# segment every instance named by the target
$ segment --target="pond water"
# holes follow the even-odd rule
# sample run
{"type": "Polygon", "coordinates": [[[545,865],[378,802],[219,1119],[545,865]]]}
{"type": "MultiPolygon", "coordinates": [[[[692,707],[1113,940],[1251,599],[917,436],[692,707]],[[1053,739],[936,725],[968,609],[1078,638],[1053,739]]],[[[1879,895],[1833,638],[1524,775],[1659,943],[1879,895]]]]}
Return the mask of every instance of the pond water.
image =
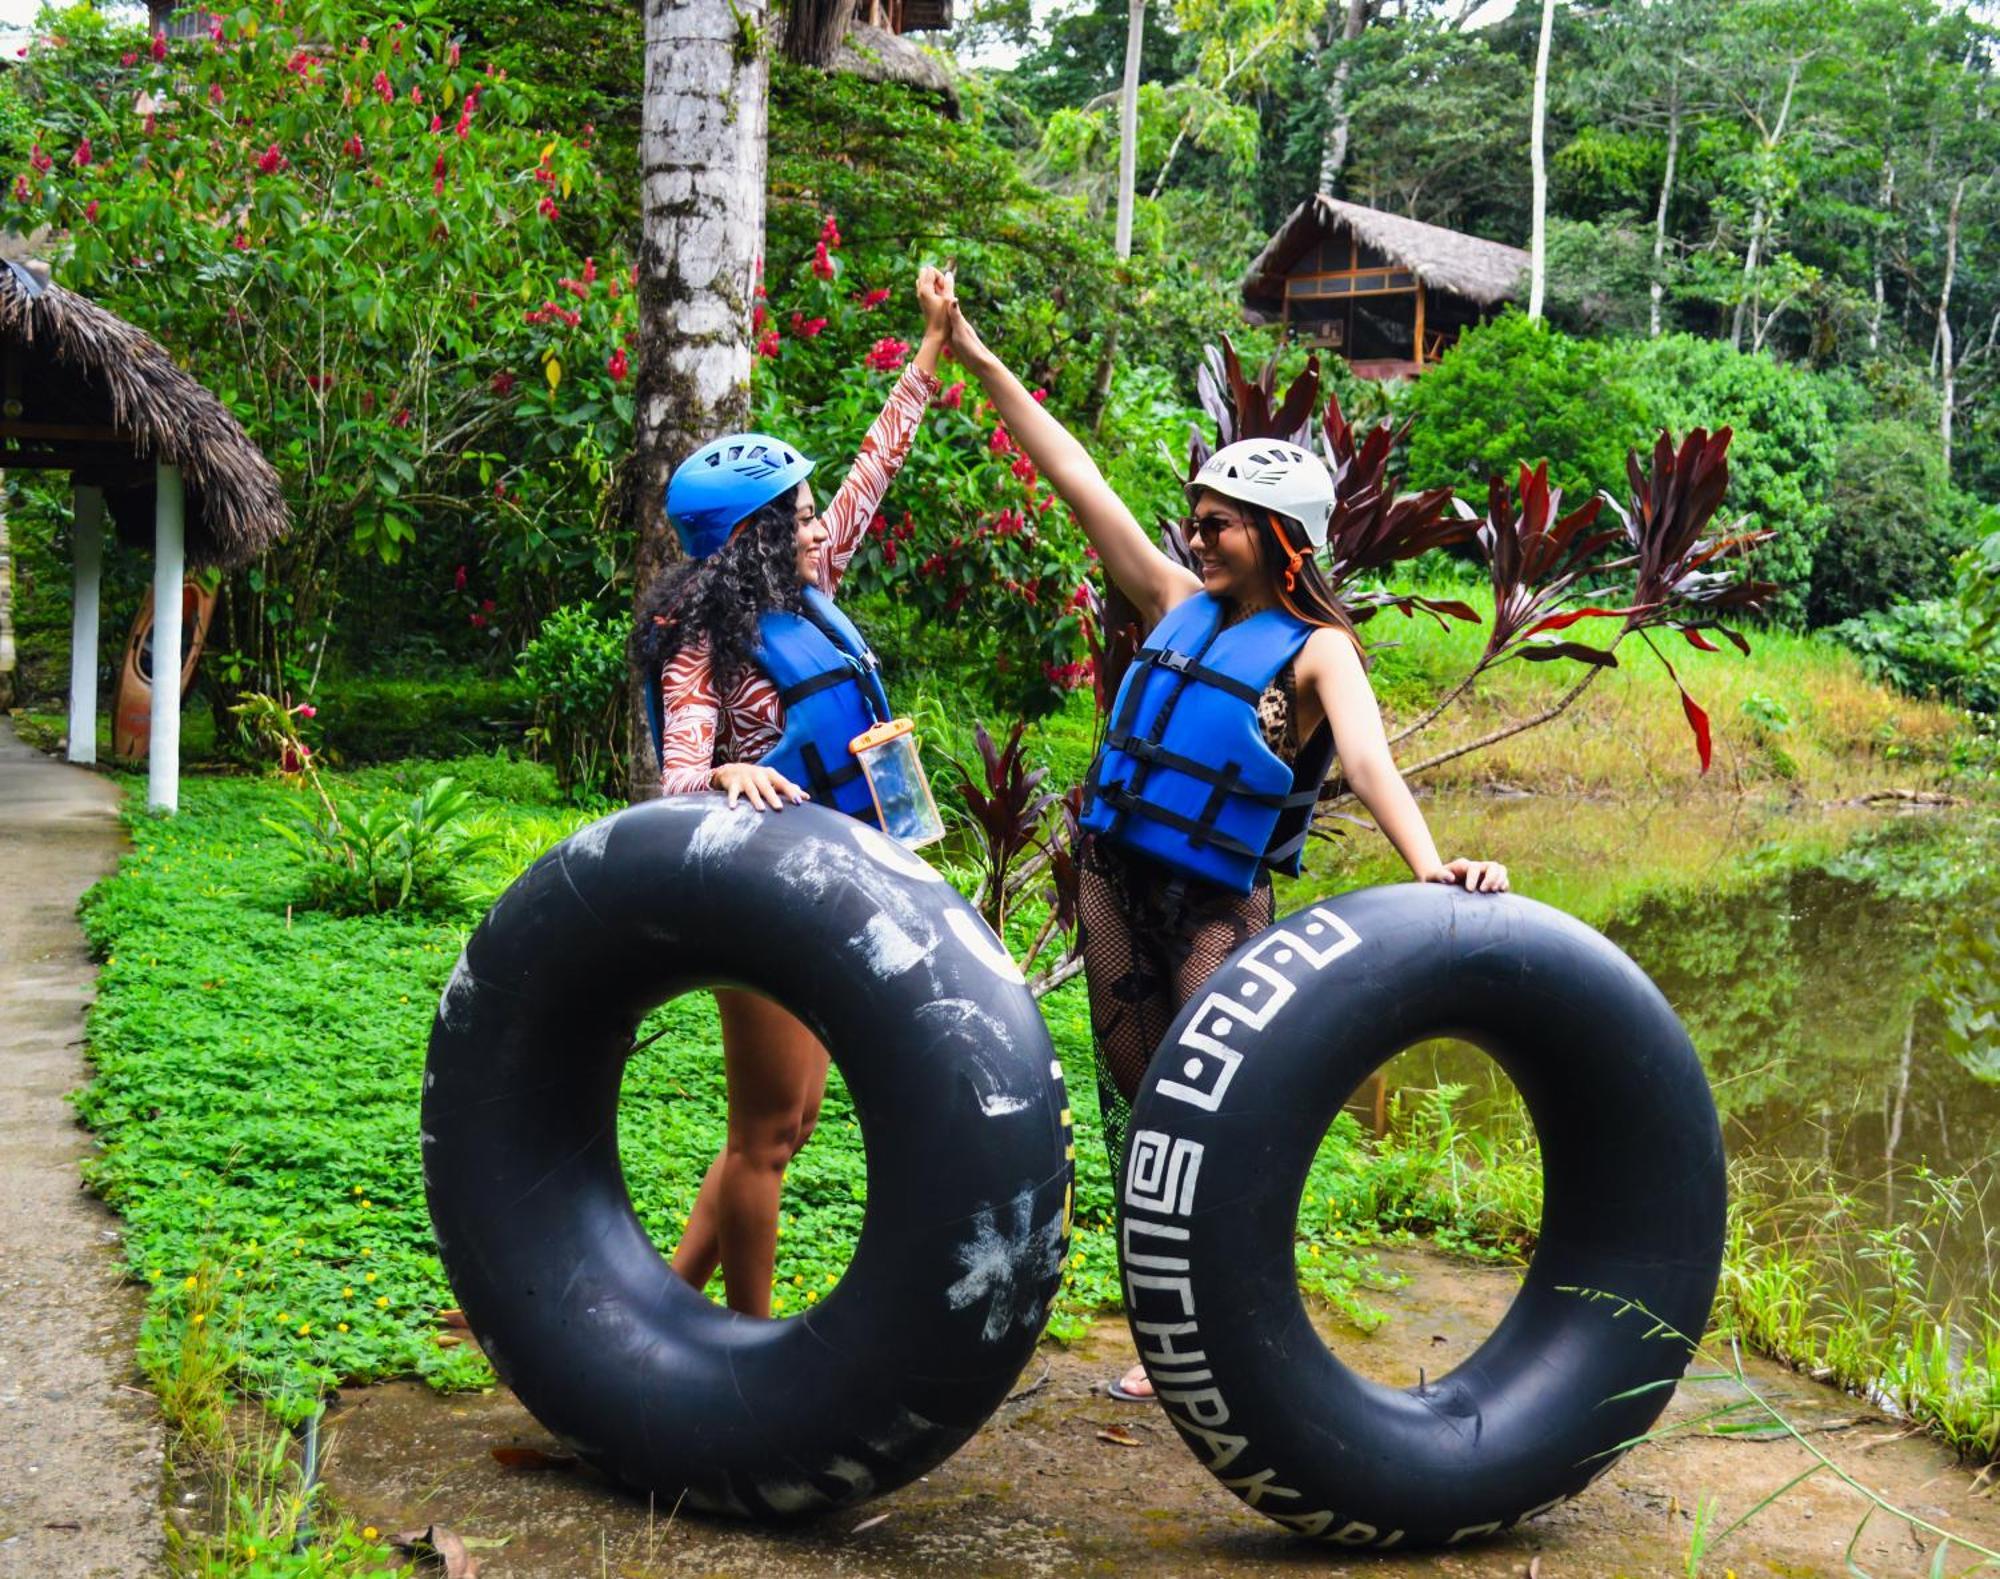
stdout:
{"type": "MultiPolygon", "coordinates": [[[[1507,860],[1519,890],[1559,905],[1600,928],[1648,972],[1686,1023],[1712,1080],[1739,1195],[1756,1194],[1760,1234],[1809,1235],[1856,1267],[1857,1287],[1880,1275],[1889,1232],[1900,1227],[1908,1283],[1932,1309],[1991,1313],[2000,1276],[2000,1082],[1948,1038],[1945,1002],[1971,994],[1992,1003],[1991,964],[1964,945],[2000,913],[2000,818],[1981,808],[1894,815],[1722,806],[1703,801],[1642,807],[1537,797],[1497,801],[1467,797],[1436,800],[1426,810],[1448,855],[1460,851],[1507,860]]],[[[1432,1044],[1403,1053],[1385,1072],[1391,1096],[1451,1082],[1468,1088],[1460,1110],[1467,1122],[1495,1128],[1525,1121],[1513,1088],[1486,1057],[1465,1044],[1432,1044]]],[[[1324,856],[1310,881],[1317,890],[1395,878],[1367,838],[1324,856]]],[[[1363,1090],[1357,1111],[1372,1119],[1380,1092],[1363,1090]]]]}

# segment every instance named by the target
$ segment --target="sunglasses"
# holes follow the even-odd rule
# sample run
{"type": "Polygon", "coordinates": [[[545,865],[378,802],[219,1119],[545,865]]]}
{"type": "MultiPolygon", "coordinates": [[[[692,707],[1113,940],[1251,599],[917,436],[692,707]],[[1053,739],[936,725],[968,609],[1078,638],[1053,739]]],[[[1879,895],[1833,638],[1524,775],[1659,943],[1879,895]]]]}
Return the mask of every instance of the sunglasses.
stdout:
{"type": "Polygon", "coordinates": [[[1185,524],[1186,535],[1190,541],[1205,539],[1212,543],[1217,540],[1230,528],[1246,525],[1236,517],[1214,512],[1189,519],[1185,524]]]}

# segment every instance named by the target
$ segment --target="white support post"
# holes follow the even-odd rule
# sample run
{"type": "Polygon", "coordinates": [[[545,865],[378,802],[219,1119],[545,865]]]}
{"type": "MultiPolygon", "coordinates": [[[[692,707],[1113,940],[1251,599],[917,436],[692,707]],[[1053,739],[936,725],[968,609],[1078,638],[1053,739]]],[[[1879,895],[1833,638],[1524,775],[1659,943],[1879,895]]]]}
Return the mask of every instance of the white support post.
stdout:
{"type": "Polygon", "coordinates": [[[156,546],[155,551],[150,734],[148,756],[148,809],[171,813],[177,810],[180,730],[183,587],[185,576],[183,483],[180,468],[161,462],[156,467],[156,546]]]}
{"type": "Polygon", "coordinates": [[[102,489],[80,484],[73,489],[73,603],[69,722],[67,758],[70,762],[88,765],[96,762],[97,722],[97,680],[104,501],[102,489]]]}

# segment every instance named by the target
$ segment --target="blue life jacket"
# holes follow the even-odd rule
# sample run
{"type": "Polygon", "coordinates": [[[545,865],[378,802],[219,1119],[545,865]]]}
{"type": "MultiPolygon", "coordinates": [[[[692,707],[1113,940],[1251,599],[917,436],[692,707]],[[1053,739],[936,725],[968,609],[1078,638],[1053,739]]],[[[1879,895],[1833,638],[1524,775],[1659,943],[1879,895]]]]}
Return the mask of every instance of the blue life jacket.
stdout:
{"type": "Polygon", "coordinates": [[[756,660],[777,689],[784,710],[782,738],[760,762],[808,790],[816,802],[872,823],[878,822],[872,795],[859,763],[849,749],[851,740],[892,716],[875,657],[856,626],[818,586],[805,587],[802,612],[773,611],[762,614],[756,660]]]}
{"type": "Polygon", "coordinates": [[[1314,627],[1280,610],[1264,611],[1224,629],[1222,604],[1201,592],[1170,609],[1135,656],[1117,693],[1105,742],[1090,775],[1082,827],[1181,872],[1242,893],[1251,892],[1264,868],[1298,873],[1317,793],[1332,759],[1331,731],[1322,729],[1290,766],[1266,745],[1256,707],[1263,691],[1304,646],[1314,627]]]}
{"type": "MultiPolygon", "coordinates": [[[[858,762],[848,748],[851,740],[892,716],[875,657],[856,626],[819,587],[805,587],[803,612],[771,611],[759,617],[760,642],[754,659],[777,689],[784,712],[781,740],[761,761],[809,791],[817,802],[873,823],[877,821],[873,799],[858,762]]],[[[657,763],[661,753],[663,726],[658,682],[646,687],[648,719],[657,763]]]]}

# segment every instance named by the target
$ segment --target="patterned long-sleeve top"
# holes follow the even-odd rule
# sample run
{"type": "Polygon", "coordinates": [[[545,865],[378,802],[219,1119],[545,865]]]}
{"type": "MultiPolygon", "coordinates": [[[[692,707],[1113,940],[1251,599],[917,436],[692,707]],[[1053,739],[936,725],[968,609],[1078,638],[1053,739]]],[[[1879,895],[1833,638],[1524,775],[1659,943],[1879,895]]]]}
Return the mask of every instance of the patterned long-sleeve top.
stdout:
{"type": "MultiPolygon", "coordinates": [[[[670,795],[710,790],[715,766],[759,759],[775,746],[783,730],[783,710],[775,686],[761,671],[746,665],[725,693],[718,695],[706,638],[690,642],[665,665],[662,675],[662,792],[670,795]]],[[[901,466],[928,405],[942,385],[913,364],[903,374],[864,439],[855,462],[820,518],[829,535],[820,557],[820,588],[831,596],[860,543],[884,494],[901,466]]]]}

